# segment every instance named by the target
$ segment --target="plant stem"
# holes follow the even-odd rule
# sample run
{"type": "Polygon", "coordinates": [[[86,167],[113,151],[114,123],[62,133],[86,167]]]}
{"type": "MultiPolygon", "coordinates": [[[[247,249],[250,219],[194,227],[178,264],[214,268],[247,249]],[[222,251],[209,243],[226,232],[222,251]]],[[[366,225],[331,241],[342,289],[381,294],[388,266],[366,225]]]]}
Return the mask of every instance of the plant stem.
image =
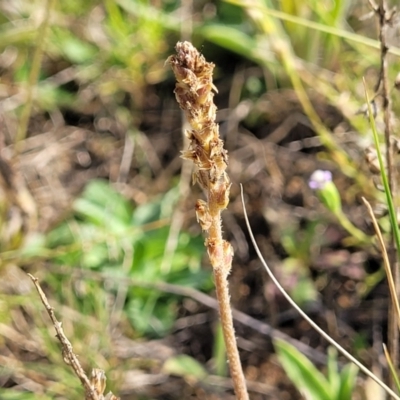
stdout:
{"type": "Polygon", "coordinates": [[[342,226],[349,233],[361,243],[366,244],[370,244],[371,242],[371,238],[362,231],[357,228],[353,224],[344,213],[341,210],[335,213],[335,214],[339,222],[342,226]]]}
{"type": "MultiPolygon", "coordinates": [[[[397,200],[396,169],[394,166],[394,145],[391,139],[392,134],[391,119],[391,103],[388,72],[388,56],[387,31],[390,24],[392,24],[395,13],[394,10],[390,11],[386,0],[381,0],[377,7],[371,1],[370,4],[379,20],[379,38],[381,46],[381,67],[379,79],[375,89],[377,93],[381,86],[383,102],[383,114],[385,129],[384,134],[385,138],[386,152],[387,172],[390,190],[394,204],[395,210],[395,215],[397,215],[397,200]]],[[[399,332],[394,305],[390,302],[388,316],[388,347],[392,362],[396,369],[399,365],[399,332]]],[[[396,252],[396,243],[394,235],[392,234],[389,242],[388,253],[390,263],[397,297],[399,297],[400,291],[400,286],[399,263],[396,252]]],[[[391,387],[395,387],[394,381],[391,377],[391,387]]]]}
{"type": "Polygon", "coordinates": [[[176,46],[177,54],[168,58],[177,80],[175,91],[176,98],[181,108],[184,112],[192,129],[185,132],[190,142],[188,150],[182,151],[182,157],[192,161],[195,165],[195,170],[193,174],[193,181],[198,183],[203,189],[207,197],[207,201],[197,200],[195,208],[197,219],[202,229],[208,233],[205,244],[214,273],[216,291],[222,327],[233,385],[237,399],[242,400],[248,400],[248,396],[245,380],[240,361],[233,324],[227,278],[231,269],[233,250],[231,245],[222,238],[221,212],[227,207],[229,200],[230,181],[226,173],[228,155],[219,136],[219,128],[215,122],[216,114],[216,107],[213,101],[213,90],[217,90],[213,84],[212,75],[214,64],[208,63],[202,55],[188,42],[178,42],[176,46]]]}
{"type": "Polygon", "coordinates": [[[235,393],[238,399],[243,400],[248,399],[248,394],[239,356],[233,324],[232,313],[230,303],[230,299],[228,287],[228,282],[226,278],[226,274],[220,269],[214,269],[214,273],[216,292],[219,308],[220,317],[227,354],[229,362],[229,366],[235,393]]]}

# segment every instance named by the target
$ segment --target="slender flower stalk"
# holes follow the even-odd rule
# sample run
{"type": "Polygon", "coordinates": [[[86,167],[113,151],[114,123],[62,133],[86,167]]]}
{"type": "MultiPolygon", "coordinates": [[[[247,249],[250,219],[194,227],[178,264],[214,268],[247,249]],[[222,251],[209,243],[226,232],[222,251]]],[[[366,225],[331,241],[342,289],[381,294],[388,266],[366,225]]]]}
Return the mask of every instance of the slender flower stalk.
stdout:
{"type": "Polygon", "coordinates": [[[208,63],[202,55],[188,42],[178,42],[176,46],[177,54],[169,57],[167,61],[171,66],[177,81],[175,91],[176,98],[181,108],[184,112],[192,129],[185,132],[190,141],[188,150],[182,152],[182,158],[193,161],[195,168],[193,175],[193,183],[198,183],[204,190],[207,200],[197,200],[195,208],[197,219],[203,231],[207,232],[207,237],[205,243],[214,274],[219,310],[232,380],[237,398],[241,400],[248,400],[246,385],[239,357],[233,325],[227,278],[231,269],[233,250],[229,242],[225,241],[222,236],[221,213],[227,206],[229,202],[229,193],[231,184],[226,171],[228,160],[228,155],[219,136],[219,128],[215,121],[216,115],[216,107],[213,101],[214,95],[213,91],[217,91],[212,81],[213,63],[208,63]]]}

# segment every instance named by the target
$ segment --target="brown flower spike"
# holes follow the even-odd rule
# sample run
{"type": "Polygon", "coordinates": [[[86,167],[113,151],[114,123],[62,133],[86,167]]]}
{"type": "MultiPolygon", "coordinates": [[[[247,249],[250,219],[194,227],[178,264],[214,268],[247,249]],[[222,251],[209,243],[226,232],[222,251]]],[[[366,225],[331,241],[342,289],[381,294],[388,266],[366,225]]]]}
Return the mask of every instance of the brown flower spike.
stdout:
{"type": "Polygon", "coordinates": [[[213,63],[208,63],[202,55],[188,42],[179,42],[176,47],[177,54],[168,58],[177,80],[175,91],[176,98],[180,106],[185,112],[192,129],[185,133],[190,141],[188,150],[182,152],[182,158],[195,162],[195,171],[193,175],[193,181],[198,183],[204,190],[207,196],[207,202],[198,199],[196,206],[196,215],[202,229],[208,232],[208,239],[206,243],[211,263],[214,269],[223,269],[227,275],[230,271],[233,252],[231,245],[222,239],[220,213],[227,207],[229,200],[230,181],[226,173],[228,158],[227,152],[223,147],[223,142],[219,136],[219,126],[215,123],[216,109],[213,100],[214,95],[213,91],[217,91],[212,81],[213,63]]]}
{"type": "Polygon", "coordinates": [[[172,56],[167,60],[173,69],[177,81],[175,91],[176,98],[181,108],[185,113],[192,129],[185,132],[190,142],[188,150],[182,152],[182,157],[194,163],[193,183],[198,182],[203,189],[207,197],[207,201],[197,200],[195,208],[197,219],[202,229],[208,233],[205,243],[214,274],[216,292],[219,305],[220,318],[228,357],[231,375],[237,399],[242,400],[248,400],[248,394],[238,352],[233,325],[227,278],[231,268],[233,253],[233,247],[222,238],[221,212],[226,208],[229,202],[230,181],[226,173],[228,155],[219,136],[219,126],[215,123],[216,107],[213,102],[214,95],[213,91],[217,91],[212,81],[213,63],[208,63],[202,55],[188,42],[179,42],[176,46],[177,54],[172,56]]]}

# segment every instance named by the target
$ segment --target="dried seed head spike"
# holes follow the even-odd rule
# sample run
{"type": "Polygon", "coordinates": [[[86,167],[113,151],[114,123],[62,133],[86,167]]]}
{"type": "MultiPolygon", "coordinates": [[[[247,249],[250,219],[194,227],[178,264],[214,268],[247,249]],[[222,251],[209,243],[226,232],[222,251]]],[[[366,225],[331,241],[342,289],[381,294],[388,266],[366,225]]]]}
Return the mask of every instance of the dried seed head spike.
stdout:
{"type": "MultiPolygon", "coordinates": [[[[179,105],[185,112],[192,129],[185,134],[190,140],[189,149],[182,152],[182,157],[193,161],[196,167],[194,178],[206,192],[215,188],[221,190],[220,182],[226,181],[227,153],[223,146],[223,142],[220,138],[218,126],[215,122],[216,110],[213,100],[215,88],[212,79],[214,64],[207,62],[203,56],[188,42],[181,42],[176,45],[176,55],[171,56],[168,60],[175,74],[177,81],[175,93],[179,105]]],[[[222,197],[220,192],[218,198],[229,198],[229,185],[224,185],[227,191],[222,197]]],[[[223,204],[228,203],[224,200],[223,204]]]]}
{"type": "Polygon", "coordinates": [[[223,256],[224,250],[232,252],[222,239],[222,233],[220,213],[226,208],[229,202],[230,181],[226,173],[228,155],[223,142],[219,136],[219,128],[215,121],[216,115],[216,107],[213,101],[215,87],[212,80],[214,64],[208,63],[202,55],[188,41],[176,44],[176,55],[169,57],[168,61],[172,68],[177,80],[175,93],[178,103],[187,116],[191,129],[185,132],[190,142],[188,149],[182,152],[182,158],[192,161],[195,165],[193,176],[193,183],[197,182],[203,189],[207,196],[207,202],[201,201],[196,202],[196,213],[197,219],[203,230],[208,231],[208,240],[210,244],[208,248],[211,262],[214,268],[220,269],[220,265],[225,264],[227,257],[223,256]]]}
{"type": "Polygon", "coordinates": [[[190,142],[188,150],[182,152],[182,157],[193,161],[195,165],[193,178],[204,190],[208,201],[198,200],[196,204],[196,217],[202,229],[207,231],[208,235],[205,244],[214,273],[215,284],[220,313],[221,323],[235,392],[238,399],[245,400],[249,398],[237,348],[230,305],[227,278],[231,268],[233,253],[233,247],[222,238],[221,211],[227,207],[229,200],[230,182],[226,172],[228,157],[227,153],[219,136],[218,126],[215,122],[216,114],[216,107],[213,102],[214,93],[216,89],[212,81],[212,74],[215,64],[209,63],[188,41],[176,44],[176,54],[168,58],[177,80],[175,91],[176,98],[181,108],[185,113],[192,130],[185,132],[190,142]]]}

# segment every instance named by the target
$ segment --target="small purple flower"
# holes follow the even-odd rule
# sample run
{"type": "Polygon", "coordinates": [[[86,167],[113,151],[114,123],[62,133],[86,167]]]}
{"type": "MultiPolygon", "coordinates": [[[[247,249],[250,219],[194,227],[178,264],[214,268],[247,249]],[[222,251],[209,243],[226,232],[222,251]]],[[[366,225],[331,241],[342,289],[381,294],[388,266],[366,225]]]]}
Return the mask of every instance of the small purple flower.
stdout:
{"type": "Polygon", "coordinates": [[[332,180],[332,173],[329,171],[320,170],[316,170],[311,176],[309,182],[309,186],[311,189],[316,190],[316,195],[328,209],[332,212],[337,215],[341,213],[341,200],[339,191],[335,185],[332,180]]]}
{"type": "Polygon", "coordinates": [[[316,170],[311,176],[309,180],[309,187],[314,190],[323,190],[328,183],[332,182],[332,174],[330,171],[320,170],[316,170]]]}

